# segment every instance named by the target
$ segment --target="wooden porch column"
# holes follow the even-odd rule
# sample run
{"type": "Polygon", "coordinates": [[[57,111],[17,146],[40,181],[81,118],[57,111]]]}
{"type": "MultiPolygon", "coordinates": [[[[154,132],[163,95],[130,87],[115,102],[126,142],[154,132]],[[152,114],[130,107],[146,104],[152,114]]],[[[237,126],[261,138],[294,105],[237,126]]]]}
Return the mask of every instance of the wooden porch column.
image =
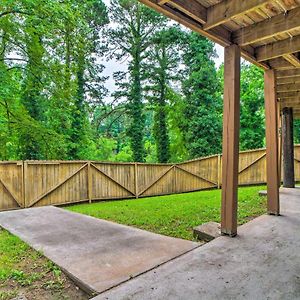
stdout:
{"type": "Polygon", "coordinates": [[[296,187],[295,186],[294,162],[294,149],[293,126],[293,108],[284,107],[282,114],[282,131],[283,153],[283,187],[292,188],[296,187]]]}
{"type": "Polygon", "coordinates": [[[237,233],[237,221],[238,175],[239,153],[239,138],[240,116],[240,48],[236,45],[232,45],[225,48],[224,75],[224,101],[223,124],[223,144],[222,167],[222,194],[221,229],[222,233],[234,237],[237,233]]]}
{"type": "Polygon", "coordinates": [[[280,105],[277,105],[278,125],[278,160],[279,164],[278,175],[278,187],[280,188],[282,180],[282,131],[282,117],[281,112],[280,105]]]}
{"type": "Polygon", "coordinates": [[[266,149],[267,171],[267,209],[269,214],[279,215],[280,211],[279,202],[279,163],[278,154],[279,148],[278,143],[279,139],[278,130],[278,116],[276,90],[276,79],[274,70],[266,70],[265,73],[265,88],[264,86],[265,94],[265,105],[266,127],[266,149]]]}

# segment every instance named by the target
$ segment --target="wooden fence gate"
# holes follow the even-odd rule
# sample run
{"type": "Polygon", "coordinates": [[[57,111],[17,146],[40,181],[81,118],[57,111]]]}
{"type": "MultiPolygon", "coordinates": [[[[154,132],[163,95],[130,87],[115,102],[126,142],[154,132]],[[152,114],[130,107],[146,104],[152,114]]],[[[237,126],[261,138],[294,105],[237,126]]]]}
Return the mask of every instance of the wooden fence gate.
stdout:
{"type": "MultiPolygon", "coordinates": [[[[203,158],[176,164],[110,163],[90,161],[18,161],[0,162],[0,210],[8,210],[29,207],[49,205],[58,205],[88,201],[99,200],[133,198],[187,192],[221,187],[222,160],[220,154],[203,158]]],[[[265,149],[241,152],[239,156],[239,185],[245,185],[261,184],[266,183],[266,153],[265,149]]],[[[300,182],[300,145],[296,145],[295,150],[295,170],[296,180],[300,182]]]]}

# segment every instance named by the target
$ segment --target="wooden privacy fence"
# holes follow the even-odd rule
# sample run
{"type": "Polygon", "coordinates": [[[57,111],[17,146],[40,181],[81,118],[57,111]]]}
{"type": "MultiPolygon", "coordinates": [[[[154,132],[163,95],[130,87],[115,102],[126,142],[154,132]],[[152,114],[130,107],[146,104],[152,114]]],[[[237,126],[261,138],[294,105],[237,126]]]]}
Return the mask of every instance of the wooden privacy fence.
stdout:
{"type": "MultiPolygon", "coordinates": [[[[59,205],[87,201],[111,199],[120,199],[179,193],[214,188],[218,188],[222,185],[221,178],[222,168],[220,155],[216,155],[176,164],[153,164],[131,163],[112,163],[89,161],[14,161],[0,162],[0,210],[4,210],[47,205],[59,205]]],[[[239,156],[239,185],[261,184],[266,182],[266,149],[260,149],[251,151],[241,152],[239,156]]],[[[295,168],[296,180],[300,182],[300,145],[296,145],[295,150],[295,168]]]]}

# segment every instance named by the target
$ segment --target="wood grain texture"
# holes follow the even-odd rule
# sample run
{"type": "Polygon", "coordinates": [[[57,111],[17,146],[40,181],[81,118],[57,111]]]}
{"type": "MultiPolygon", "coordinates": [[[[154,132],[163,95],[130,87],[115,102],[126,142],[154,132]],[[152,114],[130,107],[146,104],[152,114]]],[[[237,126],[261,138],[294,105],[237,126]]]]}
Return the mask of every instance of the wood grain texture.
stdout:
{"type": "MultiPolygon", "coordinates": [[[[222,187],[222,155],[215,155],[177,164],[153,164],[131,163],[112,163],[88,161],[28,161],[0,162],[0,210],[7,210],[33,206],[57,205],[104,200],[133,198],[197,191],[222,187]]],[[[239,152],[239,167],[238,182],[240,186],[267,183],[266,164],[266,149],[260,149],[249,151],[239,152]]],[[[296,145],[294,149],[295,155],[295,180],[300,182],[300,145],[296,145]]]]}
{"type": "Polygon", "coordinates": [[[238,178],[239,152],[239,138],[240,116],[240,47],[233,45],[225,49],[224,74],[224,99],[223,122],[223,153],[222,162],[223,166],[222,177],[222,193],[221,226],[221,230],[223,234],[227,234],[234,237],[237,233],[237,200],[238,178]]]}
{"type": "Polygon", "coordinates": [[[279,215],[280,211],[279,202],[279,189],[278,184],[279,172],[278,151],[279,153],[278,136],[278,113],[276,91],[276,79],[274,70],[265,71],[265,105],[266,127],[266,142],[267,148],[266,152],[267,164],[267,184],[268,206],[268,213],[272,214],[279,215]]]}

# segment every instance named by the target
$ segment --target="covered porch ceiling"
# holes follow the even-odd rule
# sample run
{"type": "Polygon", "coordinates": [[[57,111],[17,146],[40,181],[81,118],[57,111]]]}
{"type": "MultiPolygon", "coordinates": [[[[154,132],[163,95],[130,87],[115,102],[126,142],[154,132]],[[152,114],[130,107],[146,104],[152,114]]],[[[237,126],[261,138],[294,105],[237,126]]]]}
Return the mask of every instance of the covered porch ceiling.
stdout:
{"type": "Polygon", "coordinates": [[[159,12],[225,47],[234,44],[240,46],[242,55],[245,59],[259,66],[264,69],[272,69],[276,70],[277,98],[280,104],[281,108],[288,107],[293,107],[295,117],[300,119],[300,0],[191,0],[139,0],[143,3],[159,12]]]}

